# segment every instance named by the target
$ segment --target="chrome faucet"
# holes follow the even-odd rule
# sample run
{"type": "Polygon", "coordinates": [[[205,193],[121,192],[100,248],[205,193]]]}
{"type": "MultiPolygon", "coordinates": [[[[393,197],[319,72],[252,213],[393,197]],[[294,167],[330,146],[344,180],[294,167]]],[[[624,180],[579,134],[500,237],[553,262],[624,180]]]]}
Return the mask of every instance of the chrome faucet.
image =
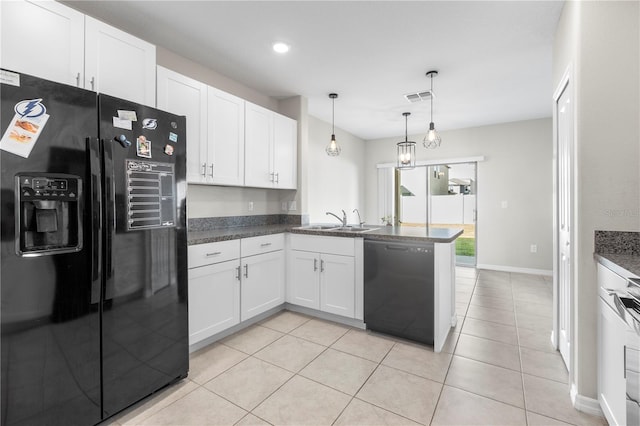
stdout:
{"type": "Polygon", "coordinates": [[[357,213],[358,216],[359,226],[361,229],[364,224],[364,223],[361,219],[361,217],[358,209],[357,208],[353,210],[352,213],[357,213]]]}
{"type": "Polygon", "coordinates": [[[341,210],[343,214],[342,220],[339,216],[338,216],[335,214],[330,212],[326,212],[326,215],[331,215],[333,216],[340,221],[341,221],[343,227],[346,227],[347,225],[347,219],[346,212],[343,210],[341,210]]]}

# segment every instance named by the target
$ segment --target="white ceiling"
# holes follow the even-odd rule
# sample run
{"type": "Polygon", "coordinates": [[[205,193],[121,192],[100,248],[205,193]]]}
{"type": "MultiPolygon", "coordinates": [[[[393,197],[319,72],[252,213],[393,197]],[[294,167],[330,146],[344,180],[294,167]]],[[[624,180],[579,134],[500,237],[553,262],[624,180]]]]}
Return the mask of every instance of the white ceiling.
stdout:
{"type": "Polygon", "coordinates": [[[563,1],[181,1],[68,1],[68,5],[199,63],[274,98],[302,95],[309,99],[309,114],[331,123],[331,103],[327,93],[336,92],[335,125],[365,140],[404,134],[404,112],[409,111],[409,134],[423,133],[428,125],[429,103],[409,104],[403,94],[429,89],[430,81],[424,74],[432,68],[440,72],[434,80],[434,119],[437,129],[444,130],[551,116],[551,66],[553,38],[563,1]],[[276,40],[291,44],[291,51],[285,55],[275,54],[270,47],[276,40]]]}

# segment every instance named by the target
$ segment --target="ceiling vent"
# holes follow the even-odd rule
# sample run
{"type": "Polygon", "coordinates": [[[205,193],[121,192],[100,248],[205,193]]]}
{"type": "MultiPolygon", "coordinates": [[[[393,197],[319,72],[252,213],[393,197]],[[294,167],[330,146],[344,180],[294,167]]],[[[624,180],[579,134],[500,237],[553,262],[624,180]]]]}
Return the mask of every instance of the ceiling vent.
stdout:
{"type": "Polygon", "coordinates": [[[435,94],[434,94],[429,90],[424,90],[426,91],[422,91],[414,93],[405,94],[404,96],[407,101],[411,103],[421,102],[423,101],[430,100],[432,96],[435,98],[435,94]]]}

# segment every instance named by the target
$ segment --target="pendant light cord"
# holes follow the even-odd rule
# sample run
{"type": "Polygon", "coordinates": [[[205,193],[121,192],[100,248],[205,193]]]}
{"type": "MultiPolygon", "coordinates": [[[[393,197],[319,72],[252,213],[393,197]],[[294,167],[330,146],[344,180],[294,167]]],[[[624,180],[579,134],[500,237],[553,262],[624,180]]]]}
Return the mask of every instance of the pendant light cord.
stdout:
{"type": "Polygon", "coordinates": [[[332,134],[335,134],[335,97],[333,97],[332,100],[332,134]]]}
{"type": "Polygon", "coordinates": [[[407,128],[408,124],[408,116],[409,115],[405,114],[405,142],[408,142],[408,132],[407,128]]]}
{"type": "Polygon", "coordinates": [[[431,90],[430,103],[430,108],[431,118],[430,122],[433,122],[433,81],[433,74],[430,75],[431,83],[431,87],[430,92],[431,90]]]}

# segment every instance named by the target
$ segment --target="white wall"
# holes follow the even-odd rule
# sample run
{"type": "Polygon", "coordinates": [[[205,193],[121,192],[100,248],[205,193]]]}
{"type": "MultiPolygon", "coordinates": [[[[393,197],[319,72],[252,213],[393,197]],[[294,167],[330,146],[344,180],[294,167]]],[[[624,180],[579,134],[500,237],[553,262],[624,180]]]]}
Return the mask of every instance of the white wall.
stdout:
{"type": "MultiPolygon", "coordinates": [[[[442,146],[435,150],[428,150],[419,145],[417,149],[417,161],[478,156],[485,156],[485,161],[478,163],[477,175],[478,225],[477,232],[478,264],[493,267],[550,271],[552,267],[552,126],[550,118],[539,119],[442,132],[442,146]],[[538,245],[537,253],[530,253],[530,244],[538,245]],[[507,202],[508,208],[501,207],[503,201],[507,202]]],[[[365,179],[366,184],[367,222],[379,223],[376,213],[377,201],[377,178],[376,165],[382,163],[395,163],[396,139],[380,139],[366,142],[365,179]]],[[[423,135],[415,135],[410,139],[421,140],[423,135]]]]}
{"type": "Polygon", "coordinates": [[[308,199],[309,222],[338,222],[331,216],[327,216],[325,212],[330,211],[340,216],[342,209],[346,211],[349,223],[358,223],[357,215],[351,212],[357,207],[363,216],[363,221],[365,216],[364,160],[365,154],[365,142],[358,138],[336,127],[336,139],[342,151],[338,157],[330,157],[324,152],[332,134],[331,124],[309,115],[308,126],[308,156],[303,167],[306,168],[307,180],[306,195],[308,199]]]}
{"type": "Polygon", "coordinates": [[[554,90],[569,65],[573,66],[576,124],[576,175],[574,205],[575,250],[573,263],[574,273],[574,301],[573,306],[574,336],[571,343],[573,368],[570,379],[575,386],[578,394],[590,398],[597,398],[597,383],[596,379],[597,301],[596,265],[593,258],[595,230],[640,231],[640,130],[639,126],[640,104],[640,53],[639,32],[640,12],[638,2],[611,1],[583,2],[566,2],[556,33],[554,48],[553,72],[554,90]]]}

